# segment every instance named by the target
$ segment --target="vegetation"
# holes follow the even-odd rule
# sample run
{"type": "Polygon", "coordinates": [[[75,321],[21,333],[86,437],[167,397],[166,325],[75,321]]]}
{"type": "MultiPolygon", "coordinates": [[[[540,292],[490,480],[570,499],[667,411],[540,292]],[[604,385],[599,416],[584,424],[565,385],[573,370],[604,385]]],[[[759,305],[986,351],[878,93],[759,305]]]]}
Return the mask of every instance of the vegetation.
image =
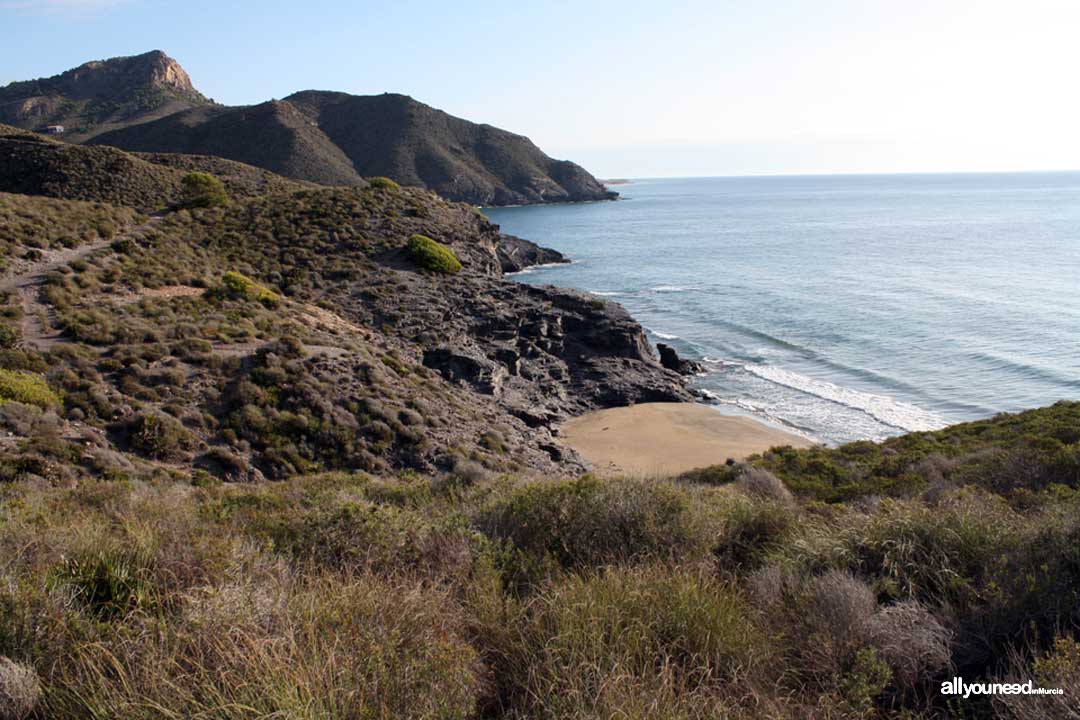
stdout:
{"type": "MultiPolygon", "coordinates": [[[[385,298],[398,298],[443,324],[451,314],[439,300],[497,267],[488,243],[492,229],[473,211],[407,186],[394,192],[295,189],[191,212],[181,209],[144,224],[131,208],[37,197],[0,195],[6,265],[33,268],[37,252],[112,238],[112,244],[81,260],[49,263],[40,295],[62,338],[36,345],[13,330],[25,307],[14,292],[0,294],[6,336],[0,351],[0,718],[630,718],[1059,718],[1074,712],[1080,685],[1080,403],[1073,402],[873,443],[808,449],[776,448],[744,463],[705,468],[670,479],[594,478],[534,447],[541,430],[510,414],[492,397],[446,380],[422,363],[439,336],[385,298]],[[447,238],[467,262],[454,283],[399,267],[410,236],[447,238]],[[941,681],[959,675],[967,681],[1027,681],[1066,689],[1066,696],[951,699],[938,693],[941,681]]],[[[468,297],[497,313],[499,297],[468,297]]]]}
{"type": "Polygon", "coordinates": [[[15,402],[46,408],[60,404],[60,398],[49,386],[43,377],[33,373],[11,370],[0,369],[0,403],[15,402]]]}
{"type": "Polygon", "coordinates": [[[395,190],[400,189],[400,185],[389,178],[383,177],[372,177],[367,180],[369,187],[374,189],[391,190],[395,190]]]}
{"type": "Polygon", "coordinates": [[[191,172],[184,175],[181,179],[181,204],[188,208],[200,208],[217,207],[228,203],[228,198],[224,184],[217,178],[209,174],[201,172],[191,172]]]}
{"type": "Polygon", "coordinates": [[[452,249],[435,241],[428,237],[414,233],[410,238],[407,245],[407,249],[411,258],[424,269],[441,274],[454,274],[460,271],[462,266],[452,249]]]}
{"type": "Polygon", "coordinates": [[[271,308],[280,302],[281,297],[272,291],[238,272],[228,271],[223,275],[223,283],[227,292],[237,297],[252,301],[259,302],[271,308]]]}
{"type": "Polygon", "coordinates": [[[270,172],[223,159],[201,156],[125,152],[114,147],[72,145],[0,125],[0,149],[6,162],[0,166],[0,192],[36,195],[129,207],[142,212],[156,212],[184,201],[181,185],[185,176],[194,173],[211,173],[222,181],[231,198],[249,197],[270,192],[287,192],[311,186],[304,183],[285,179],[270,172]]]}
{"type": "Polygon", "coordinates": [[[0,192],[0,269],[21,258],[32,257],[37,250],[72,248],[84,243],[111,239],[125,227],[134,222],[136,213],[129,209],[110,206],[104,203],[72,202],[0,192]]]}
{"type": "MultiPolygon", "coordinates": [[[[0,537],[9,561],[0,572],[0,654],[33,669],[44,690],[40,708],[49,717],[81,717],[92,707],[127,716],[142,707],[164,707],[182,716],[247,717],[273,715],[436,717],[850,717],[931,716],[961,712],[935,689],[954,673],[971,680],[1024,672],[1046,684],[1077,687],[1080,670],[1069,628],[1080,609],[1076,556],[1080,493],[1060,487],[1042,490],[1018,508],[979,488],[950,487],[937,494],[860,507],[786,503],[737,489],[677,481],[489,479],[466,486],[415,475],[324,474],[298,477],[268,485],[101,481],[65,488],[11,482],[0,487],[8,512],[0,537]],[[724,550],[770,513],[788,516],[787,529],[763,544],[758,562],[748,565],[724,550]],[[998,663],[1013,648],[1015,668],[998,663]]],[[[1056,717],[1052,698],[1029,698],[1025,717],[1056,717]]],[[[984,698],[965,702],[969,716],[1011,715],[984,698]]]]}

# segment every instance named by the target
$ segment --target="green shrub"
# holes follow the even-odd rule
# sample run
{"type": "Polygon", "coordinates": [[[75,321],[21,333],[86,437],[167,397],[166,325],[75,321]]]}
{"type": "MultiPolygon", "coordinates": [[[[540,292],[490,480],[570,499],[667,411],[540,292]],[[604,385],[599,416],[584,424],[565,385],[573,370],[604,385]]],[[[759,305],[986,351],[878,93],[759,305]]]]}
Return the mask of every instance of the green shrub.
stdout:
{"type": "Polygon", "coordinates": [[[177,420],[167,415],[155,413],[146,413],[136,417],[131,426],[131,444],[138,451],[150,457],[167,460],[181,457],[185,451],[193,445],[194,439],[190,432],[177,420]]]}
{"type": "Polygon", "coordinates": [[[444,274],[454,274],[462,270],[462,265],[454,253],[450,248],[422,235],[415,234],[409,238],[407,246],[408,253],[413,260],[424,269],[433,272],[444,274]]]}
{"type": "Polygon", "coordinates": [[[20,333],[14,328],[6,324],[0,323],[0,349],[9,349],[13,348],[18,344],[20,337],[20,333]]]}
{"type": "Polygon", "coordinates": [[[264,286],[237,272],[229,271],[223,275],[223,283],[228,293],[233,296],[252,301],[256,301],[271,308],[280,302],[281,297],[264,286]]]}
{"type": "Polygon", "coordinates": [[[527,584],[537,578],[530,576],[548,556],[564,568],[587,568],[650,557],[680,557],[687,559],[706,554],[713,539],[705,515],[691,503],[689,495],[666,483],[623,480],[604,480],[585,476],[576,480],[536,482],[515,488],[505,497],[494,500],[481,512],[478,523],[484,533],[497,542],[508,542],[513,553],[502,563],[510,581],[527,584]]]}
{"type": "Polygon", "coordinates": [[[795,515],[786,504],[764,500],[752,501],[741,500],[729,508],[723,516],[721,528],[714,550],[719,561],[731,569],[745,572],[759,567],[771,551],[780,547],[790,534],[796,520],[795,515]]]}
{"type": "Polygon", "coordinates": [[[371,188],[375,189],[396,190],[400,189],[400,185],[398,183],[387,177],[377,176],[368,179],[368,183],[371,188]]]}
{"type": "Polygon", "coordinates": [[[189,208],[204,208],[215,207],[227,204],[229,199],[223,183],[215,177],[206,173],[198,172],[192,172],[183,176],[181,183],[182,206],[189,208]]]}
{"type": "Polygon", "coordinates": [[[59,405],[61,401],[59,395],[51,389],[42,376],[28,372],[0,369],[0,405],[10,401],[46,408],[59,405]]]}

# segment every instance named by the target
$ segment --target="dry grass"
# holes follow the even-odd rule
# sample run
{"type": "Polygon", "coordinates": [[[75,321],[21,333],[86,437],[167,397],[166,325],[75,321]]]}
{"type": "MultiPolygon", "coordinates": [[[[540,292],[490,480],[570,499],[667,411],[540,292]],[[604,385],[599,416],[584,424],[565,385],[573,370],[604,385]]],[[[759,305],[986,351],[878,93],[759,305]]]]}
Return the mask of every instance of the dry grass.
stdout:
{"type": "Polygon", "coordinates": [[[0,720],[23,720],[31,714],[39,702],[41,690],[37,675],[32,667],[18,663],[6,657],[0,656],[0,720]]]}

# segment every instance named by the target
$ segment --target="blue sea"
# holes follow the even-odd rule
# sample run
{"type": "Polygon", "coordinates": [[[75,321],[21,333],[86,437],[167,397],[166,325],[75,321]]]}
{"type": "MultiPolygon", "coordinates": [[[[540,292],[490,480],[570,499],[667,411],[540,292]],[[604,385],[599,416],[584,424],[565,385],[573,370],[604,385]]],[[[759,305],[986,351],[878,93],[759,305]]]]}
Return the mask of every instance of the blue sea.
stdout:
{"type": "Polygon", "coordinates": [[[648,179],[617,187],[623,198],[615,202],[488,209],[484,211],[506,231],[562,251],[574,261],[569,265],[537,268],[515,276],[521,282],[579,288],[621,303],[646,327],[652,340],[672,344],[681,354],[704,362],[708,372],[694,380],[721,407],[752,415],[826,443],[871,439],[1080,398],[1080,173],[877,175],[648,179]]]}

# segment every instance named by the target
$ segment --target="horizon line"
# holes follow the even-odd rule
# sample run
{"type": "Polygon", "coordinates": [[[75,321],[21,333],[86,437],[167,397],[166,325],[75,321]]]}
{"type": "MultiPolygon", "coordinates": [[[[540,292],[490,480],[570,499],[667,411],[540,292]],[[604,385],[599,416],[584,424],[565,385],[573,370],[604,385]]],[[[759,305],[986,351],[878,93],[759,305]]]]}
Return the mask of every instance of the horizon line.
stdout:
{"type": "Polygon", "coordinates": [[[701,175],[656,175],[644,176],[614,175],[597,177],[601,183],[624,180],[628,181],[692,179],[736,179],[759,178],[863,176],[867,177],[935,175],[945,176],[956,175],[1042,174],[1069,174],[1080,173],[1080,167],[1060,169],[993,170],[942,170],[920,171],[852,171],[814,172],[790,172],[701,175]]]}

